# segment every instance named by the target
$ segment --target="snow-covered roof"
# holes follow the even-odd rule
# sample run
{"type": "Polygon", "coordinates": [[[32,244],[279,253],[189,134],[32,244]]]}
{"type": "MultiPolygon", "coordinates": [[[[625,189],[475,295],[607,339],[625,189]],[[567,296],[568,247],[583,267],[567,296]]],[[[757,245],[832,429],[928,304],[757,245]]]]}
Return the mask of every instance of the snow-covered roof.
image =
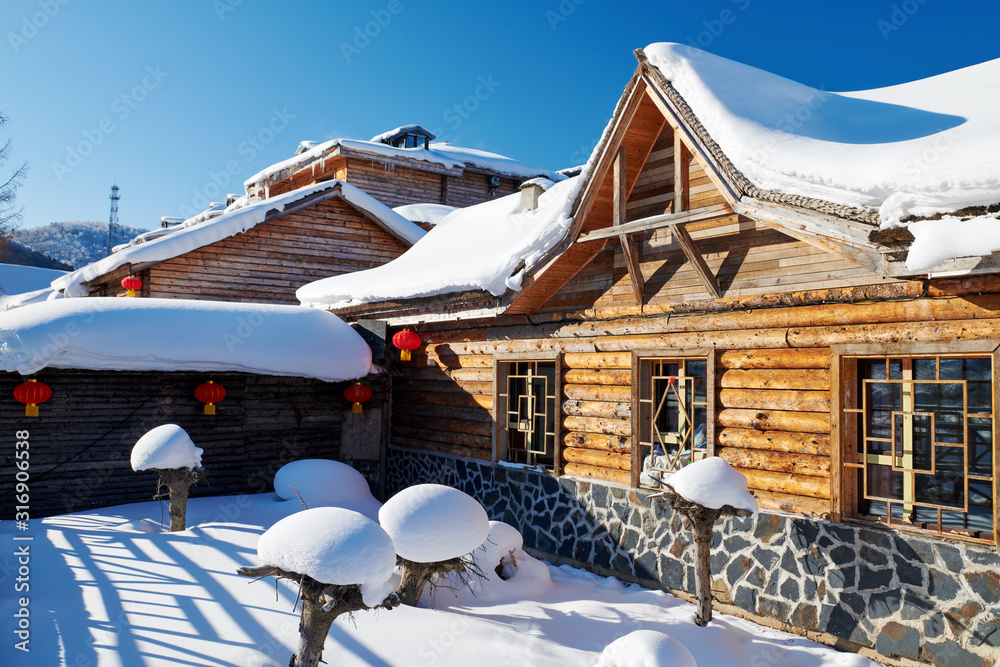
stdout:
{"type": "Polygon", "coordinates": [[[45,368],[72,368],[98,370],[189,371],[234,371],[268,375],[307,377],[332,382],[367,376],[371,366],[371,349],[353,329],[331,313],[297,306],[162,299],[96,297],[84,299],[60,299],[0,312],[0,369],[28,375],[45,368]]]}
{"type": "Polygon", "coordinates": [[[36,267],[0,263],[0,298],[6,295],[15,295],[47,288],[52,281],[66,274],[66,271],[36,267]]]}
{"type": "Polygon", "coordinates": [[[379,134],[370,139],[370,142],[383,143],[392,138],[405,133],[418,133],[428,137],[431,141],[436,138],[436,135],[418,124],[407,124],[379,134]]]}
{"type": "Polygon", "coordinates": [[[57,290],[65,290],[66,296],[87,296],[89,292],[86,283],[125,265],[164,261],[241,233],[266,221],[271,211],[283,211],[287,206],[312,195],[324,192],[340,197],[408,244],[413,244],[425,234],[423,230],[355,186],[339,180],[332,180],[311,185],[258,202],[250,203],[245,199],[235,202],[221,215],[207,216],[200,214],[178,226],[149,232],[150,237],[140,240],[107,257],[83,267],[52,282],[52,287],[57,290]]]}
{"type": "Polygon", "coordinates": [[[270,166],[255,174],[245,181],[245,187],[249,188],[257,183],[283,179],[313,163],[325,159],[340,149],[374,155],[384,158],[406,158],[440,166],[445,169],[472,169],[491,172],[514,178],[529,178],[545,176],[553,180],[563,180],[563,176],[551,171],[531,166],[502,155],[474,149],[454,146],[446,142],[430,143],[428,148],[398,148],[376,141],[377,137],[370,141],[337,138],[319,143],[302,141],[293,157],[270,166]]]}
{"type": "Polygon", "coordinates": [[[580,176],[556,184],[540,196],[538,209],[520,213],[520,193],[454,211],[441,220],[427,235],[401,256],[381,267],[322,279],[300,287],[296,294],[303,304],[319,307],[338,308],[382,301],[431,296],[463,291],[484,290],[498,296],[510,289],[519,290],[523,276],[551,249],[564,238],[571,225],[571,208],[585,178],[580,176]]]}
{"type": "Polygon", "coordinates": [[[409,204],[393,208],[393,210],[414,223],[423,223],[432,225],[436,225],[448,215],[458,208],[442,204],[426,203],[419,203],[417,204],[409,204]]]}
{"type": "MultiPolygon", "coordinates": [[[[657,42],[643,50],[650,63],[668,79],[734,166],[760,188],[861,208],[878,208],[882,227],[895,226],[910,215],[922,217],[1000,201],[1000,59],[913,82],[872,90],[836,93],[818,89],[683,45],[657,42]]],[[[957,252],[968,252],[968,247],[1000,246],[1000,222],[990,217],[987,237],[978,236],[982,227],[948,225],[948,234],[966,237],[957,252]]],[[[941,260],[921,257],[916,243],[907,262],[910,268],[929,268],[941,260]]],[[[923,235],[944,225],[911,227],[918,243],[923,235]]]]}

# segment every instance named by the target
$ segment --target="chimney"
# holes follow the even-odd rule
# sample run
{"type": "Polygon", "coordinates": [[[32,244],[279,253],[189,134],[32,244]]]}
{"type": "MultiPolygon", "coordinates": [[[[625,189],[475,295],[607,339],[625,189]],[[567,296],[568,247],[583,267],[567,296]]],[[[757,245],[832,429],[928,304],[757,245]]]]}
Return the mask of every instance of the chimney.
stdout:
{"type": "Polygon", "coordinates": [[[520,213],[537,209],[540,196],[544,192],[553,184],[549,179],[543,178],[535,178],[524,182],[518,187],[521,193],[520,208],[520,213]]]}

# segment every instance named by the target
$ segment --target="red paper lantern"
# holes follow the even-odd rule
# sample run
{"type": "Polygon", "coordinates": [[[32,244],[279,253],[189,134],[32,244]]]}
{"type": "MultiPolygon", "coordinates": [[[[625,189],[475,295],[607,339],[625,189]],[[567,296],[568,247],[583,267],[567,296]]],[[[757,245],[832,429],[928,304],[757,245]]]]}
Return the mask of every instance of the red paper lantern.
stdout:
{"type": "Polygon", "coordinates": [[[352,413],[362,413],[362,403],[368,401],[372,396],[372,392],[370,388],[358,382],[347,387],[344,393],[345,398],[353,404],[352,409],[352,413]]]}
{"type": "Polygon", "coordinates": [[[129,297],[136,297],[135,291],[142,288],[142,281],[138,276],[130,275],[123,279],[121,283],[123,288],[127,289],[126,295],[129,297]]]}
{"type": "Polygon", "coordinates": [[[392,339],[393,344],[401,351],[400,359],[408,362],[411,358],[411,350],[415,350],[420,346],[422,341],[420,336],[415,332],[408,329],[405,329],[396,333],[392,339]]]}
{"type": "Polygon", "coordinates": [[[226,390],[220,385],[215,383],[210,380],[198,386],[195,390],[195,398],[205,404],[204,409],[204,415],[215,415],[215,405],[223,400],[226,395],[226,390]]]}
{"type": "Polygon", "coordinates": [[[52,397],[52,390],[45,384],[34,379],[31,379],[15,387],[13,394],[16,400],[26,405],[25,416],[30,417],[37,417],[39,414],[38,405],[47,401],[52,397]]]}

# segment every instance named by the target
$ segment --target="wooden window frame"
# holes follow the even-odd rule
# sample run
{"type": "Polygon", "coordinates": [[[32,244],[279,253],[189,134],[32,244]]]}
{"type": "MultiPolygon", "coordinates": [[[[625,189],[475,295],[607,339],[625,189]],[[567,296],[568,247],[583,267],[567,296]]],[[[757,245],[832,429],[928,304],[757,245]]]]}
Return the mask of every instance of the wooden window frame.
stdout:
{"type": "Polygon", "coordinates": [[[655,348],[634,350],[632,354],[631,379],[631,460],[630,483],[633,488],[641,488],[639,482],[642,469],[640,407],[642,379],[640,375],[642,371],[642,362],[654,360],[672,360],[685,361],[704,360],[706,364],[706,457],[716,456],[716,407],[717,403],[716,370],[716,348],[655,348]]]}
{"type": "Polygon", "coordinates": [[[846,521],[881,526],[891,529],[913,531],[925,535],[933,535],[982,543],[987,541],[961,535],[901,526],[897,524],[875,524],[848,516],[857,505],[844,473],[846,448],[856,446],[856,435],[844,418],[844,406],[858,403],[857,397],[851,398],[857,387],[856,365],[851,363],[860,358],[966,357],[975,356],[991,358],[993,391],[993,537],[992,544],[1000,549],[1000,423],[998,391],[1000,387],[1000,341],[994,340],[977,341],[955,341],[947,343],[883,344],[845,344],[831,346],[831,439],[833,445],[831,453],[831,519],[836,522],[846,521]]]}
{"type": "Polygon", "coordinates": [[[555,374],[555,407],[553,457],[552,473],[557,476],[563,474],[562,449],[562,424],[563,420],[562,407],[562,351],[541,351],[521,353],[498,353],[493,356],[493,438],[492,457],[494,463],[506,462],[508,425],[506,415],[506,396],[507,370],[509,364],[521,362],[554,362],[555,374]]]}

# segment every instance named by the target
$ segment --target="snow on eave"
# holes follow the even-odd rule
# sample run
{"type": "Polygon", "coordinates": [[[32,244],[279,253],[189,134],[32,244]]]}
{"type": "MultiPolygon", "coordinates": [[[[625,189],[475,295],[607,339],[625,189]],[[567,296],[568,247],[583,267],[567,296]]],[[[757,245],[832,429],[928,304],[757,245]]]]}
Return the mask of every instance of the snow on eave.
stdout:
{"type": "Polygon", "coordinates": [[[371,367],[371,350],[358,333],[333,314],[297,306],[170,299],[96,297],[84,299],[63,299],[25,306],[0,313],[0,370],[28,375],[45,368],[153,371],[229,371],[282,376],[309,377],[330,382],[349,380],[367,375],[371,367]]]}
{"type": "Polygon", "coordinates": [[[364,304],[413,299],[459,293],[491,294],[496,297],[520,289],[524,276],[552,247],[563,239],[570,224],[569,207],[582,181],[579,177],[558,183],[541,195],[538,209],[521,212],[520,207],[521,194],[517,193],[453,211],[406,253],[381,267],[327,278],[304,285],[295,294],[304,305],[339,310],[364,304]]]}
{"type": "Polygon", "coordinates": [[[265,200],[237,208],[189,227],[176,227],[163,236],[135,245],[83,267],[52,282],[52,289],[65,291],[67,297],[89,296],[86,284],[123,266],[165,261],[236,235],[263,223],[286,215],[288,206],[312,196],[327,192],[314,203],[338,196],[408,245],[412,245],[424,235],[424,231],[353,185],[337,180],[332,180],[308,186],[265,200]],[[270,217],[271,211],[277,211],[276,215],[270,217]]]}

